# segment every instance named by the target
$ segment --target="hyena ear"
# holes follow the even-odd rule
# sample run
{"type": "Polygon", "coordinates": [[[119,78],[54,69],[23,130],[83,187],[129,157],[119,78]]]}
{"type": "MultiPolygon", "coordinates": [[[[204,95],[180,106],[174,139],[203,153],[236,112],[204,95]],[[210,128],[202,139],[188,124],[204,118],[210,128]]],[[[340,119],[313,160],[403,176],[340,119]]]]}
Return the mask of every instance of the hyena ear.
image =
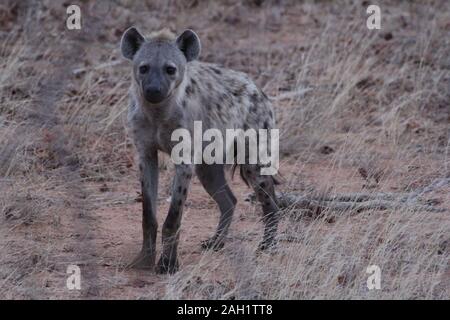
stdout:
{"type": "Polygon", "coordinates": [[[197,59],[200,53],[201,49],[200,39],[194,31],[187,29],[176,39],[176,43],[179,49],[182,51],[186,58],[187,62],[197,59]]]}
{"type": "Polygon", "coordinates": [[[121,39],[121,51],[123,56],[127,59],[132,60],[134,56],[142,44],[145,40],[144,38],[140,33],[135,27],[131,27],[125,31],[121,39]]]}

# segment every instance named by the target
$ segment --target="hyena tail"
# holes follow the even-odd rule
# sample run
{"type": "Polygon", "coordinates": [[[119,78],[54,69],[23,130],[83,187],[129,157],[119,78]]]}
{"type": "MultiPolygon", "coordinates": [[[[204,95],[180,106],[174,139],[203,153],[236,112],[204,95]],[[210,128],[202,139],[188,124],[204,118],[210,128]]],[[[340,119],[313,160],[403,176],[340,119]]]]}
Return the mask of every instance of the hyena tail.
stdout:
{"type": "MultiPolygon", "coordinates": [[[[234,164],[232,165],[231,172],[231,178],[233,179],[236,169],[239,164],[237,163],[237,159],[238,155],[237,152],[238,148],[237,141],[234,141],[234,164]]],[[[280,185],[281,183],[284,179],[282,175],[278,172],[277,173],[275,178],[275,175],[271,175],[274,185],[280,185]],[[281,177],[281,179],[278,178],[281,177]]],[[[240,175],[243,181],[245,182],[247,186],[251,187],[251,186],[244,173],[244,166],[240,165],[240,175]]],[[[246,146],[246,150],[249,150],[249,146],[247,144],[246,146]]]]}
{"type": "MultiPolygon", "coordinates": [[[[278,172],[276,176],[271,176],[273,181],[274,185],[281,185],[282,175],[279,173],[278,172]],[[280,178],[281,176],[281,180],[280,178]]],[[[244,168],[241,164],[240,166],[240,176],[247,186],[251,187],[250,184],[245,176],[244,171],[243,173],[244,168]]],[[[231,170],[231,177],[233,180],[235,172],[238,165],[239,164],[233,164],[231,170]]]]}

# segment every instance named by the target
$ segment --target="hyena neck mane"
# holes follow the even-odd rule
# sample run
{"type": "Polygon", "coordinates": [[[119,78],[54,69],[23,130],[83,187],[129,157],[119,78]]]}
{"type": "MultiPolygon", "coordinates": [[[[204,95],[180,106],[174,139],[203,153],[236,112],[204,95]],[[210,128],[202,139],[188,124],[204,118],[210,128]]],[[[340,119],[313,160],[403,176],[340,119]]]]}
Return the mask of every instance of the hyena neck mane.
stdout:
{"type": "Polygon", "coordinates": [[[171,31],[167,28],[164,28],[164,29],[150,33],[147,38],[151,41],[173,41],[176,39],[176,35],[171,31]]]}

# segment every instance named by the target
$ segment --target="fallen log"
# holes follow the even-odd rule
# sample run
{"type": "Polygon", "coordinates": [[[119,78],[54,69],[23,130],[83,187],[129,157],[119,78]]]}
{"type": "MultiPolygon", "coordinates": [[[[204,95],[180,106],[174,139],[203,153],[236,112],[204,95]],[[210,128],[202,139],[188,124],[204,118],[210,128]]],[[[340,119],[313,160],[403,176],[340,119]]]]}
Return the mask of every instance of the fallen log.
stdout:
{"type": "MultiPolygon", "coordinates": [[[[357,213],[370,210],[408,210],[432,212],[444,212],[449,210],[443,208],[439,208],[432,204],[427,204],[423,197],[424,195],[444,186],[450,185],[450,177],[443,179],[436,179],[429,185],[423,188],[406,193],[365,193],[361,192],[357,193],[329,194],[313,194],[303,195],[290,192],[277,192],[276,195],[278,205],[280,209],[289,209],[300,210],[308,212],[312,215],[317,215],[325,211],[332,211],[344,213],[357,213]]],[[[250,194],[246,200],[255,202],[256,198],[254,194],[250,194]]]]}
{"type": "Polygon", "coordinates": [[[280,209],[307,209],[316,213],[320,213],[326,210],[357,213],[370,210],[397,210],[401,209],[425,211],[430,212],[443,212],[447,210],[443,208],[438,208],[432,205],[423,205],[415,203],[409,203],[402,198],[395,197],[395,194],[376,194],[372,195],[358,194],[342,194],[326,196],[305,196],[289,193],[277,193],[277,201],[280,209]]]}

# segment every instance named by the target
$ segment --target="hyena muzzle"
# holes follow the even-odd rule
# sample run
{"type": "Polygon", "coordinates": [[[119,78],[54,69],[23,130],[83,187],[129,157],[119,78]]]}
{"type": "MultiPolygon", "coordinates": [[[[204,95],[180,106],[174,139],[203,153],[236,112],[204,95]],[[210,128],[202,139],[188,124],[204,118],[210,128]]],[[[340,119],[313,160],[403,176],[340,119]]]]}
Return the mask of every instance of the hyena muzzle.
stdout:
{"type": "MultiPolygon", "coordinates": [[[[131,264],[138,267],[154,268],[156,254],[155,249],[157,230],[158,151],[170,154],[176,142],[171,140],[171,135],[174,130],[181,128],[193,131],[194,121],[202,121],[203,129],[216,128],[223,132],[228,128],[256,129],[274,129],[274,116],[270,100],[253,82],[246,74],[223,68],[213,64],[198,62],[201,45],[198,36],[191,30],[187,30],[177,37],[165,30],[151,34],[146,39],[133,27],[125,31],[121,40],[121,50],[124,57],[132,62],[132,83],[129,91],[130,99],[128,122],[134,137],[134,141],[139,157],[143,203],[143,243],[141,252],[131,264]]],[[[220,210],[220,217],[216,233],[201,244],[205,248],[220,249],[223,245],[229,228],[237,201],[226,181],[224,164],[191,164],[183,163],[175,165],[175,175],[172,185],[172,194],[170,208],[162,229],[162,253],[155,270],[161,273],[174,272],[178,269],[177,250],[181,218],[190,182],[194,172],[205,189],[217,204],[220,210]]],[[[264,235],[258,249],[265,250],[273,245],[278,222],[277,206],[274,189],[275,179],[269,175],[263,175],[259,172],[263,164],[240,164],[240,173],[244,181],[253,188],[263,209],[264,235]]]]}

